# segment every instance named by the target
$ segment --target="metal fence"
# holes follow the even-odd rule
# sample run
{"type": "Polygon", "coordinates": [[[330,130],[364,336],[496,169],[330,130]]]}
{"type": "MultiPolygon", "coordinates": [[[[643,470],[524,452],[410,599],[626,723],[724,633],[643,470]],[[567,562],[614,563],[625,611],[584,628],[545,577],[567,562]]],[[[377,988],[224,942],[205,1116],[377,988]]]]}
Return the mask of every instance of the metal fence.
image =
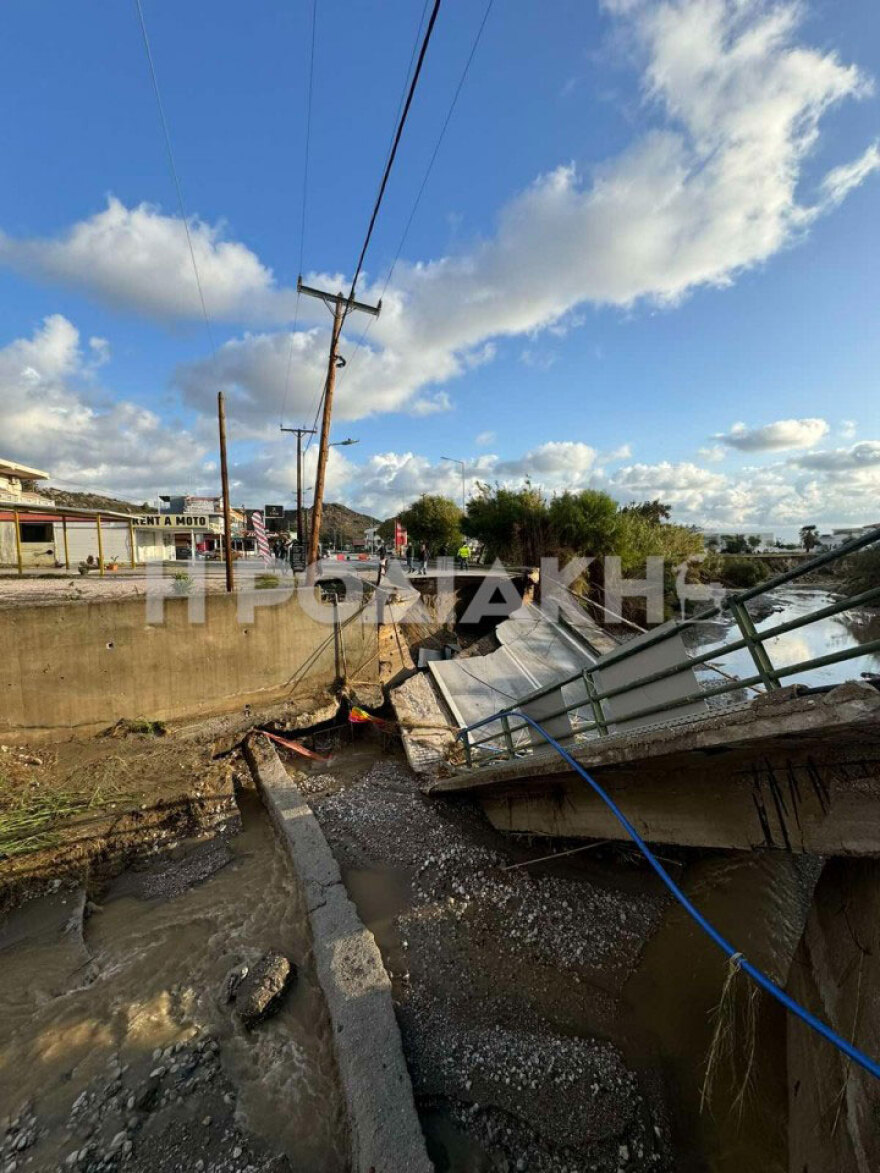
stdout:
{"type": "Polygon", "coordinates": [[[531,752],[535,747],[529,734],[530,723],[518,717],[517,710],[530,708],[543,724],[577,715],[577,724],[556,739],[571,743],[587,737],[607,737],[615,724],[626,725],[653,717],[676,718],[694,720],[706,714],[691,711],[700,702],[747,688],[778,690],[787,679],[839,662],[880,653],[880,638],[784,666],[775,666],[767,644],[775,638],[846,611],[880,601],[880,583],[857,594],[848,594],[827,606],[759,631],[747,609],[747,603],[821,568],[829,566],[880,541],[879,527],[747,590],[730,594],[720,603],[683,620],[663,626],[630,644],[623,644],[579,672],[530,693],[459,733],[469,768],[531,752]],[[689,627],[723,615],[731,616],[740,637],[696,655],[687,655],[654,671],[603,689],[600,674],[614,665],[680,638],[689,627]],[[750,653],[755,672],[742,678],[726,678],[722,683],[683,692],[669,699],[628,710],[621,721],[609,716],[609,702],[662,681],[669,681],[720,656],[745,649],[750,653]],[[577,685],[577,698],[552,708],[554,693],[562,700],[562,688],[577,685]],[[473,737],[476,730],[493,730],[481,737],[473,737]]]}

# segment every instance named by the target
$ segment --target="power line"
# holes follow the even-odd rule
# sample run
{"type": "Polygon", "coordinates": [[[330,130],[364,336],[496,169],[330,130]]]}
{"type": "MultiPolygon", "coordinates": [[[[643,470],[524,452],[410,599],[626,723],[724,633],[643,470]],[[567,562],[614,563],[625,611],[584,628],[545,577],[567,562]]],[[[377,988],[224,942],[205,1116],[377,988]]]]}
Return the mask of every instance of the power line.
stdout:
{"type": "MultiPolygon", "coordinates": [[[[306,126],[301,204],[301,224],[298,273],[302,275],[306,224],[308,177],[309,169],[313,92],[316,32],[317,0],[312,0],[311,37],[306,126]]],[[[297,287],[294,318],[291,331],[284,391],[280,419],[282,427],[289,397],[293,355],[300,303],[300,293],[297,287]]]]}
{"type": "MultiPolygon", "coordinates": [[[[409,84],[412,71],[428,7],[430,0],[425,0],[414,39],[410,57],[403,83],[393,124],[394,128],[398,124],[409,84]]],[[[392,130],[386,153],[386,163],[390,154],[394,139],[394,130],[392,130]]]]}
{"type": "MultiPolygon", "coordinates": [[[[380,300],[384,297],[403,249],[429,179],[476,53],[495,0],[488,0],[483,16],[445,118],[402,234],[394,257],[383,285],[380,300]]],[[[371,317],[357,343],[348,364],[349,369],[357,354],[361,349],[374,322],[371,317]]]]}
{"type": "MultiPolygon", "coordinates": [[[[352,281],[343,318],[343,323],[353,301],[357,283],[369,245],[411,105],[439,10],[441,0],[435,0],[408,88],[405,83],[406,98],[404,103],[398,105],[397,125],[386,160],[385,168],[352,281]]],[[[428,0],[425,1],[407,71],[407,80],[412,70],[412,63],[427,8],[428,0]]],[[[313,424],[315,428],[327,388],[326,381],[318,403],[313,424]]],[[[306,452],[311,448],[312,436],[306,445],[306,452]]]]}
{"type": "Polygon", "coordinates": [[[180,214],[182,220],[202,311],[212,350],[216,351],[216,346],[206,304],[186,211],[181,183],[175,161],[168,123],[166,117],[142,6],[141,0],[134,0],[161,124],[170,167],[176,190],[180,214]]]}
{"type": "Polygon", "coordinates": [[[441,0],[434,0],[431,13],[422,43],[402,113],[400,117],[389,156],[385,168],[354,274],[348,299],[349,303],[353,301],[357,283],[370,242],[381,205],[419,79],[427,50],[439,11],[441,0]]]}

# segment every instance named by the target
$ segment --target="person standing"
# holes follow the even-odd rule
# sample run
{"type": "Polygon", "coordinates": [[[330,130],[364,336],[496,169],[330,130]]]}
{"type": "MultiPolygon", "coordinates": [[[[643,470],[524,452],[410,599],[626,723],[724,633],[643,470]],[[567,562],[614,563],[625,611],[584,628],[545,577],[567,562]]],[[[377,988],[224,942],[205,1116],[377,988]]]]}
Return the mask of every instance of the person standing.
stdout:
{"type": "Polygon", "coordinates": [[[461,570],[467,570],[469,567],[470,549],[466,541],[463,541],[461,546],[459,547],[457,555],[458,561],[458,568],[461,570]]]}
{"type": "Polygon", "coordinates": [[[419,574],[423,575],[427,574],[428,558],[429,556],[427,544],[422,540],[419,550],[419,574]]]}
{"type": "Polygon", "coordinates": [[[414,568],[414,551],[412,543],[408,542],[405,549],[406,563],[406,567],[407,573],[412,573],[414,568]]]}
{"type": "Polygon", "coordinates": [[[388,557],[388,552],[384,541],[380,546],[377,552],[378,560],[378,571],[376,584],[377,588],[381,582],[383,575],[387,573],[388,557]]]}

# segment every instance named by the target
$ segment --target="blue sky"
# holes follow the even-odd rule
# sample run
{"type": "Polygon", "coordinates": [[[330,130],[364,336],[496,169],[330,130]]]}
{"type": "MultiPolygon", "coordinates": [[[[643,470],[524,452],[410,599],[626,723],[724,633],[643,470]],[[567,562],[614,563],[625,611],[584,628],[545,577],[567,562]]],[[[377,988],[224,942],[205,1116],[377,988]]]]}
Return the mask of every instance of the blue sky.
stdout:
{"type": "MultiPolygon", "coordinates": [[[[332,453],[329,496],[386,516],[423,491],[457,494],[458,474],[441,455],[466,459],[469,479],[518,483],[528,474],[549,492],[595,484],[623,500],[661,495],[680,521],[774,529],[880,520],[880,343],[875,321],[879,290],[880,20],[869,0],[773,5],[757,0],[562,0],[549,6],[509,0],[495,5],[386,296],[382,314],[353,358],[364,321],[349,320],[335,434],[361,443],[332,453]]],[[[200,308],[133,3],[104,0],[6,0],[0,49],[2,151],[8,181],[0,187],[0,424],[3,454],[51,470],[54,481],[144,498],[161,492],[216,489],[214,397],[222,386],[229,398],[235,496],[251,504],[292,499],[292,441],[277,426],[311,421],[325,363],[328,316],[303,298],[291,338],[301,245],[305,279],[337,285],[350,274],[367,224],[422,10],[419,0],[334,5],[319,0],[305,238],[300,235],[311,3],[271,0],[143,3],[211,323],[212,345],[200,308]]],[[[482,0],[445,0],[359,289],[362,297],[378,297],[484,11],[482,0]]]]}

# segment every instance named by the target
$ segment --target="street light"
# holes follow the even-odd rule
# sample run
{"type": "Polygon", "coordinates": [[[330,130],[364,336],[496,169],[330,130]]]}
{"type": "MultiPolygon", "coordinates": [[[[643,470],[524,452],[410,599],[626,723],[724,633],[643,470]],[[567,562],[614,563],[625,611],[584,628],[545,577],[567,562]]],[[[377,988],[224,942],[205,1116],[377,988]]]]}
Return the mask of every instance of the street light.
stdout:
{"type": "Polygon", "coordinates": [[[462,487],[462,512],[464,513],[466,509],[465,496],[466,498],[465,479],[465,462],[459,459],[446,456],[442,456],[441,459],[457,464],[461,466],[462,487]]]}

